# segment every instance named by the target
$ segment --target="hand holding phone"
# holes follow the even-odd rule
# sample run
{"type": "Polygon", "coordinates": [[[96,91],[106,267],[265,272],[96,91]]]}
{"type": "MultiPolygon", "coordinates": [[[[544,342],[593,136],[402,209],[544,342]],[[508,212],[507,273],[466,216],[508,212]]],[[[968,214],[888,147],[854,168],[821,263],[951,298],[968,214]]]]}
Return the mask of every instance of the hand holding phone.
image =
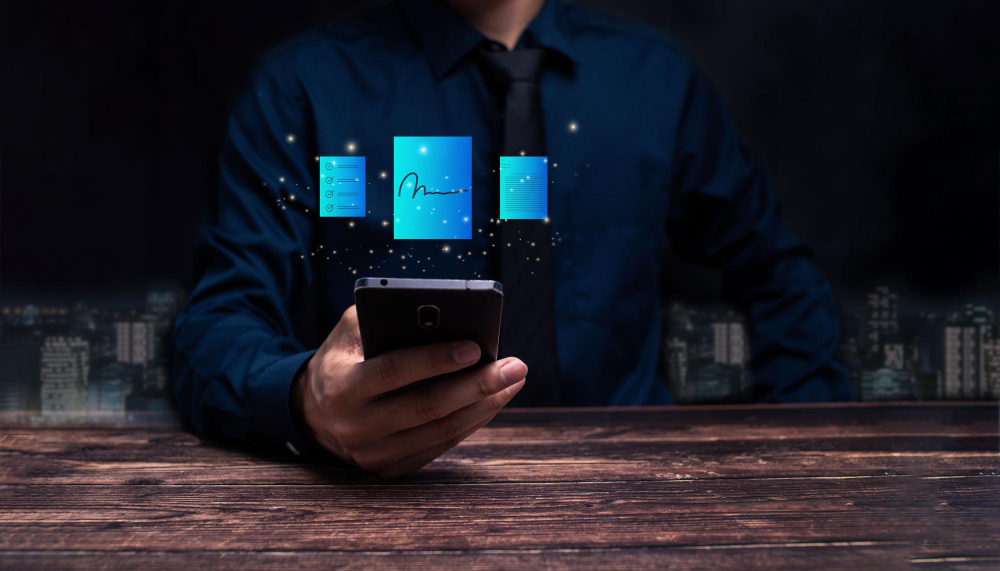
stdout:
{"type": "Polygon", "coordinates": [[[397,478],[413,473],[485,425],[523,386],[528,367],[514,356],[477,367],[483,352],[474,341],[445,341],[387,351],[365,361],[356,307],[352,305],[292,384],[292,405],[317,442],[340,458],[387,478],[397,478]],[[412,383],[437,376],[435,382],[413,387],[412,383]]]}

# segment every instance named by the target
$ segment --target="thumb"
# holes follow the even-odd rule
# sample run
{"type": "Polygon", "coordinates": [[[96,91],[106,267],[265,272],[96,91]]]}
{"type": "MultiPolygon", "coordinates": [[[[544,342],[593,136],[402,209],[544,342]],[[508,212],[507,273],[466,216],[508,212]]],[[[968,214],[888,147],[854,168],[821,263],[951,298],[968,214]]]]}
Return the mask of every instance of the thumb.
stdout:
{"type": "Polygon", "coordinates": [[[363,352],[362,347],[356,307],[354,304],[347,308],[334,328],[324,343],[325,348],[346,352],[349,356],[356,356],[358,361],[363,360],[363,352]]]}

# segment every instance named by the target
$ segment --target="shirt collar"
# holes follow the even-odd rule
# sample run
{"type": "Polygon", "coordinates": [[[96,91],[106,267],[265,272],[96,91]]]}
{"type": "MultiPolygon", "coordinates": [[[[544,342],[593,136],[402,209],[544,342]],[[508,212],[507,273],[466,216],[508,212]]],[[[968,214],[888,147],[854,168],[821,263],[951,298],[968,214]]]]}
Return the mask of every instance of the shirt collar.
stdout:
{"type": "MultiPolygon", "coordinates": [[[[439,79],[448,74],[461,59],[486,37],[467,23],[441,0],[401,0],[401,6],[404,16],[422,48],[426,54],[435,77],[439,79]]],[[[572,48],[560,25],[558,1],[547,0],[539,13],[528,26],[519,43],[536,47],[544,47],[557,51],[572,62],[577,63],[572,48]]]]}

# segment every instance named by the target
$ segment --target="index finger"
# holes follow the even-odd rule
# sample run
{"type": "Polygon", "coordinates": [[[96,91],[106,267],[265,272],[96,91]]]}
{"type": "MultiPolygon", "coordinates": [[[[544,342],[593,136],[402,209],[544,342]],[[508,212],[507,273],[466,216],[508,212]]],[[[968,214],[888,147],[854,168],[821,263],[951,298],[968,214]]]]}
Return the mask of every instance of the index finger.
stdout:
{"type": "Polygon", "coordinates": [[[367,397],[374,397],[405,386],[417,381],[453,372],[475,364],[481,356],[481,350],[475,342],[469,341],[435,343],[416,347],[394,350],[356,364],[356,379],[361,385],[358,389],[358,394],[367,397]]]}

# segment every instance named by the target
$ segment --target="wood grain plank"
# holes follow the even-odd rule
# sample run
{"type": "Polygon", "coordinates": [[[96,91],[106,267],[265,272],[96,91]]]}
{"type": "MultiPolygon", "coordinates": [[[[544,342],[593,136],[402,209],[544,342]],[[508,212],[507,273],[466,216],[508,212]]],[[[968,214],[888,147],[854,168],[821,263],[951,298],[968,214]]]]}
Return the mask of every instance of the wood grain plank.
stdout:
{"type": "MultiPolygon", "coordinates": [[[[995,454],[997,437],[997,408],[992,406],[928,407],[827,407],[803,410],[744,407],[716,410],[660,409],[542,412],[528,410],[506,412],[463,444],[420,472],[413,480],[420,483],[460,481],[486,482],[720,478],[733,477],[917,474],[979,475],[1000,473],[1000,458],[995,454]]],[[[0,483],[119,483],[152,482],[186,484],[232,483],[307,484],[373,480],[371,476],[325,459],[308,462],[291,461],[288,455],[269,456],[211,443],[184,432],[97,430],[8,429],[0,439],[0,483]]]]}
{"type": "MultiPolygon", "coordinates": [[[[686,568],[741,569],[753,568],[786,569],[818,568],[855,570],[867,568],[896,569],[906,568],[910,562],[910,546],[896,543],[857,542],[840,544],[806,544],[775,546],[741,546],[611,549],[494,551],[378,552],[255,552],[249,551],[173,552],[128,551],[115,553],[75,551],[0,552],[0,565],[9,568],[38,568],[91,569],[95,567],[119,569],[235,568],[253,570],[284,567],[303,569],[426,569],[430,568],[495,569],[600,569],[686,568]]],[[[966,558],[966,560],[996,565],[1000,558],[966,558]]]]}
{"type": "MultiPolygon", "coordinates": [[[[456,482],[547,482],[702,479],[793,476],[802,477],[903,475],[908,474],[973,475],[995,475],[1000,473],[1000,461],[995,454],[979,452],[939,452],[887,453],[875,451],[851,451],[833,454],[817,447],[805,450],[762,450],[740,449],[730,453],[662,448],[662,458],[631,457],[631,450],[622,452],[594,450],[575,456],[550,451],[531,455],[525,450],[501,451],[464,444],[440,458],[403,482],[417,485],[456,482]]],[[[183,459],[159,457],[153,454],[142,460],[62,458],[22,455],[3,457],[0,480],[4,484],[257,484],[280,485],[378,482],[378,478],[361,470],[336,463],[305,463],[263,459],[247,456],[231,459],[222,454],[183,459]]]]}
{"type": "MultiPolygon", "coordinates": [[[[996,477],[964,478],[959,505],[950,509],[937,503],[933,488],[941,481],[905,477],[854,478],[521,484],[426,486],[372,485],[322,486],[0,486],[0,549],[24,549],[267,550],[556,549],[803,542],[886,541],[926,542],[934,530],[925,525],[934,514],[959,536],[982,540],[972,529],[988,530],[1000,500],[996,477]]],[[[956,538],[941,537],[933,553],[950,553],[956,538]]]]}

